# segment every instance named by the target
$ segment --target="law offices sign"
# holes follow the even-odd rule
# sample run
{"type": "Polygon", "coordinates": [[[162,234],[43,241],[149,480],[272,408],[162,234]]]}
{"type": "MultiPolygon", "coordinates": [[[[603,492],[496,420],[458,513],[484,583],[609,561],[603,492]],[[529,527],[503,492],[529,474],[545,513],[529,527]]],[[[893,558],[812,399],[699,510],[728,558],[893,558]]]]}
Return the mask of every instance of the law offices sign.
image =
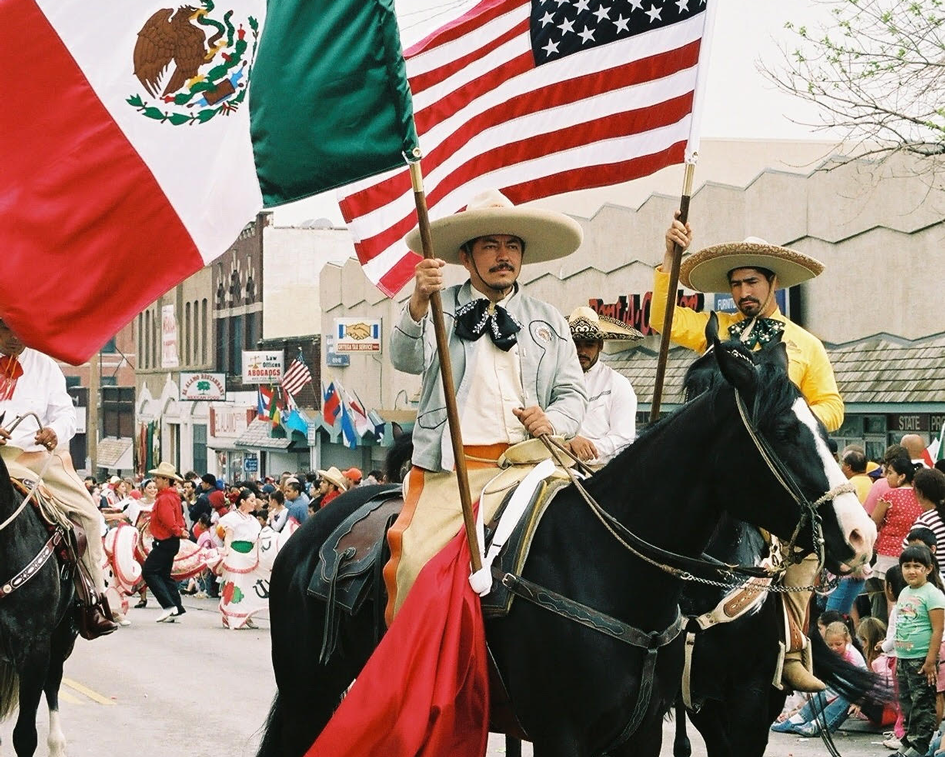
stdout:
{"type": "Polygon", "coordinates": [[[242,384],[277,384],[281,382],[283,374],[284,357],[282,351],[264,350],[260,351],[242,351],[242,384]]]}
{"type": "Polygon", "coordinates": [[[180,376],[180,401],[225,401],[226,397],[225,373],[189,372],[182,372],[180,376]]]}

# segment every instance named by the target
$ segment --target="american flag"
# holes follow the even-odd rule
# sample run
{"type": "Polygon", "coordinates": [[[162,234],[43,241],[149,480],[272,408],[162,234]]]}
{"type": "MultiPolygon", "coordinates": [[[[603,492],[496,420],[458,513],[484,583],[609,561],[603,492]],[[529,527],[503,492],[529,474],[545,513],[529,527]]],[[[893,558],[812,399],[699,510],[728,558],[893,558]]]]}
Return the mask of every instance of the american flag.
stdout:
{"type": "Polygon", "coordinates": [[[300,352],[287,369],[282,380],[282,387],[293,398],[305,385],[312,382],[312,376],[300,352]]]}
{"type": "MultiPolygon", "coordinates": [[[[469,199],[485,189],[498,188],[516,204],[564,192],[625,182],[681,161],[695,148],[700,73],[708,45],[703,43],[714,7],[706,8],[706,0],[486,0],[405,52],[417,127],[421,140],[427,202],[434,219],[462,210],[469,199]]],[[[401,241],[416,223],[413,196],[407,169],[398,169],[340,189],[339,201],[367,277],[385,293],[392,296],[412,277],[417,258],[401,241]]]]}

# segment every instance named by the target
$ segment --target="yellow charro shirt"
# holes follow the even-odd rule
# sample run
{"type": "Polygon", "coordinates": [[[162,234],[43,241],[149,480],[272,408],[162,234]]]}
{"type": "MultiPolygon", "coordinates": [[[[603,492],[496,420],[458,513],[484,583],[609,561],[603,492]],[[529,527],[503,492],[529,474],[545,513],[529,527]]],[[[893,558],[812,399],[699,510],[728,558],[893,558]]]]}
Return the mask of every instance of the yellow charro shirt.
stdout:
{"type": "MultiPolygon", "coordinates": [[[[838,390],[834,374],[822,342],[816,337],[792,322],[776,309],[769,317],[785,323],[782,341],[786,346],[789,360],[789,377],[800,389],[815,415],[821,420],[830,432],[836,431],[842,424],[844,416],[844,405],[838,390]]],[[[699,313],[688,308],[676,306],[674,314],[671,341],[702,353],[708,348],[704,332],[709,318],[709,312],[699,313]]],[[[666,306],[669,274],[656,267],[650,313],[650,326],[659,332],[662,328],[666,306]]],[[[745,318],[744,314],[718,312],[720,337],[726,337],[729,326],[745,318]]]]}

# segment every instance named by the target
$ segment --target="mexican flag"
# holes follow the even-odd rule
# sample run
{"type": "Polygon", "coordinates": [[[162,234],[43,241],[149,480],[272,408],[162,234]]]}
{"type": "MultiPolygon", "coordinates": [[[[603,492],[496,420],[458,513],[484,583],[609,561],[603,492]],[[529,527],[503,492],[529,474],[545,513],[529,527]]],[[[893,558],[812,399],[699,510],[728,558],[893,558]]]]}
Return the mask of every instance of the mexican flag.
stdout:
{"type": "Polygon", "coordinates": [[[392,0],[281,0],[267,9],[264,0],[195,0],[188,6],[148,0],[3,0],[0,4],[0,66],[4,81],[0,125],[0,159],[4,179],[0,188],[0,242],[4,274],[0,279],[0,315],[28,345],[70,362],[81,363],[156,298],[224,252],[258,210],[327,190],[402,165],[418,144],[392,0]]]}

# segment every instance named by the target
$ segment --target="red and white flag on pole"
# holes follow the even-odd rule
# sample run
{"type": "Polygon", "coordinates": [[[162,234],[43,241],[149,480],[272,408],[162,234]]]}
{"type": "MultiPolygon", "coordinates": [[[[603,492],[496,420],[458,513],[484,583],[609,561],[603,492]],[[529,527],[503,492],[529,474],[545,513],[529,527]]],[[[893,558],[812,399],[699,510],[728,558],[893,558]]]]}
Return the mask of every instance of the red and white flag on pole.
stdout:
{"type": "MultiPolygon", "coordinates": [[[[486,0],[405,52],[417,128],[422,143],[427,202],[434,219],[460,211],[476,193],[496,187],[517,204],[564,192],[627,182],[688,158],[698,147],[699,103],[715,3],[704,0],[616,0],[612,1],[486,0]]],[[[397,292],[411,277],[418,258],[401,242],[405,234],[417,223],[408,171],[394,170],[339,190],[339,201],[367,277],[389,296],[397,292]]]]}

